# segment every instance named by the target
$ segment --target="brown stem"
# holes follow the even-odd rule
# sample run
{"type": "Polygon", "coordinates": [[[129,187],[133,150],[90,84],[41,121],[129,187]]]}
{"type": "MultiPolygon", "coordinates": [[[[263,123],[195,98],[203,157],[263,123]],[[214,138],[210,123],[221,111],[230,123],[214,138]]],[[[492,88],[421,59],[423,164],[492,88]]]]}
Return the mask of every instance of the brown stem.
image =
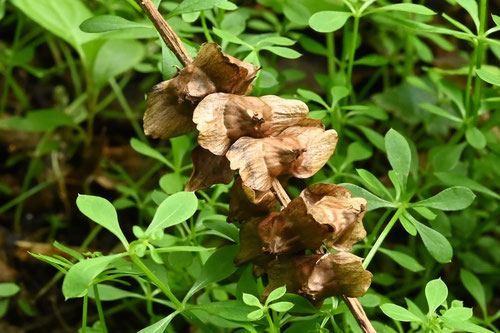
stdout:
{"type": "MultiPolygon", "coordinates": [[[[346,304],[356,320],[358,324],[364,333],[377,333],[368,318],[362,306],[357,298],[353,298],[342,295],[343,299],[346,304]]],[[[274,192],[280,201],[282,206],[286,207],[291,201],[288,195],[279,180],[275,179],[272,184],[274,192]]]]}
{"type": "Polygon", "coordinates": [[[165,20],[151,0],[135,0],[146,13],[156,28],[162,38],[171,51],[175,54],[179,61],[185,66],[193,61],[191,57],[185,48],[181,40],[165,20]]]}

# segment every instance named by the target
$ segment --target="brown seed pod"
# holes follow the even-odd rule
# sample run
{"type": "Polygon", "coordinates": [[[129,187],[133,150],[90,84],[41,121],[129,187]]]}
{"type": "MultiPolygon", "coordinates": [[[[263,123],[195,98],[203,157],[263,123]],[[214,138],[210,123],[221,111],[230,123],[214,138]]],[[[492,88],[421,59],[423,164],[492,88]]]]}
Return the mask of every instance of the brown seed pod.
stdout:
{"type": "Polygon", "coordinates": [[[192,114],[197,104],[208,95],[218,92],[224,92],[236,94],[246,94],[251,89],[250,85],[256,75],[258,68],[248,63],[243,62],[222,52],[220,46],[215,43],[205,43],[200,49],[196,58],[173,78],[156,85],[147,97],[147,107],[144,117],[144,129],[146,134],[156,138],[169,138],[185,134],[195,129],[192,119],[192,114]]]}
{"type": "Polygon", "coordinates": [[[346,252],[336,252],[338,253],[319,254],[307,256],[297,256],[287,257],[283,256],[270,263],[268,269],[269,284],[264,291],[263,296],[267,297],[271,291],[281,286],[286,285],[288,292],[300,293],[314,302],[315,304],[320,305],[325,298],[333,296],[362,297],[370,286],[373,275],[362,267],[362,258],[346,252]]]}
{"type": "Polygon", "coordinates": [[[247,137],[240,138],[233,144],[226,155],[230,162],[231,169],[238,170],[245,185],[255,190],[266,191],[270,189],[273,181],[277,176],[287,174],[300,178],[307,178],[316,173],[328,160],[335,148],[337,141],[337,133],[333,130],[326,131],[321,127],[292,126],[285,130],[276,137],[269,137],[258,139],[247,137]]]}
{"type": "Polygon", "coordinates": [[[240,176],[235,181],[231,189],[230,194],[229,211],[227,221],[230,222],[247,219],[253,217],[263,216],[277,209],[278,201],[272,191],[256,191],[244,185],[240,176]]]}
{"type": "Polygon", "coordinates": [[[366,232],[363,225],[362,220],[366,211],[367,201],[363,198],[352,198],[351,192],[347,188],[337,185],[320,183],[310,186],[302,191],[300,197],[303,198],[307,206],[308,211],[318,223],[329,225],[333,228],[334,232],[324,242],[327,247],[336,249],[342,251],[351,251],[355,244],[365,238],[366,232]]]}
{"type": "Polygon", "coordinates": [[[196,108],[193,115],[193,120],[199,132],[198,142],[203,147],[218,155],[224,155],[234,141],[243,136],[258,138],[277,135],[285,129],[302,121],[308,115],[308,108],[302,101],[286,99],[275,96],[252,97],[221,93],[208,95],[196,108]]]}
{"type": "Polygon", "coordinates": [[[207,188],[215,184],[223,183],[224,184],[229,184],[233,178],[235,172],[229,168],[229,162],[225,156],[220,156],[212,154],[211,152],[199,146],[197,146],[191,153],[193,164],[193,171],[185,187],[185,191],[195,191],[207,188]]]}

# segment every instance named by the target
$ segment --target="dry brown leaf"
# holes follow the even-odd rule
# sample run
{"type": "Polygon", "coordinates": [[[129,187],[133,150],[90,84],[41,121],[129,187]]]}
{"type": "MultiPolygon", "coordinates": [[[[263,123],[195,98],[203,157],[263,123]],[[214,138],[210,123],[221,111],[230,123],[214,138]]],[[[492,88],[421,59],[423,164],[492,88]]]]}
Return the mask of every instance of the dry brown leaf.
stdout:
{"type": "Polygon", "coordinates": [[[372,274],[363,268],[362,263],[362,258],[346,252],[338,252],[321,255],[319,254],[308,256],[280,257],[269,264],[268,270],[269,284],[264,292],[265,297],[273,290],[283,285],[287,285],[287,291],[302,294],[313,301],[317,304],[322,302],[327,297],[344,295],[350,297],[362,297],[366,292],[371,284],[372,274]]]}
{"type": "Polygon", "coordinates": [[[229,162],[225,156],[220,156],[212,154],[211,152],[199,146],[197,146],[191,153],[193,164],[193,171],[185,187],[185,191],[195,191],[207,188],[215,184],[229,184],[233,178],[235,172],[229,168],[229,162]]]}
{"type": "Polygon", "coordinates": [[[199,132],[198,142],[203,147],[218,155],[222,155],[226,153],[232,143],[243,136],[258,138],[277,135],[290,126],[300,123],[307,116],[308,108],[302,101],[296,100],[284,99],[277,96],[250,97],[221,93],[217,93],[206,97],[196,108],[193,115],[193,120],[199,132]]]}
{"type": "Polygon", "coordinates": [[[272,191],[256,191],[244,185],[240,176],[235,181],[230,192],[229,212],[227,218],[228,222],[243,220],[253,217],[263,216],[277,209],[278,201],[272,191]]]}
{"type": "Polygon", "coordinates": [[[238,94],[246,94],[259,68],[224,54],[216,43],[207,43],[201,47],[195,60],[184,68],[173,78],[156,85],[147,97],[147,107],[144,117],[144,129],[146,134],[156,138],[169,138],[185,134],[196,129],[192,120],[192,115],[195,107],[205,96],[218,92],[224,92],[238,94]]]}

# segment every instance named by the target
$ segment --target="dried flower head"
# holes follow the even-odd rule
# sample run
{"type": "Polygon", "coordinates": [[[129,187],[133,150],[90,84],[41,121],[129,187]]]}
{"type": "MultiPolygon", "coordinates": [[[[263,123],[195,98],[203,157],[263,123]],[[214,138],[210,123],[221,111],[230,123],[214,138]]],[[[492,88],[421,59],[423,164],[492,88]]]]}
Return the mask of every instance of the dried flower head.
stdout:
{"type": "Polygon", "coordinates": [[[248,137],[242,137],[233,144],[226,155],[230,162],[231,169],[238,169],[244,184],[252,189],[260,191],[266,191],[270,189],[273,181],[277,176],[287,174],[300,178],[307,178],[316,173],[328,160],[333,153],[337,142],[337,134],[335,130],[325,131],[323,127],[297,126],[292,126],[283,131],[276,137],[268,137],[259,139],[248,137]]]}
{"type": "Polygon", "coordinates": [[[313,301],[314,303],[319,304],[327,297],[344,295],[350,297],[360,297],[364,295],[369,287],[373,276],[370,272],[364,269],[362,265],[362,258],[346,252],[336,252],[338,253],[319,254],[307,256],[280,257],[275,261],[271,262],[267,271],[269,279],[269,283],[263,294],[264,298],[273,290],[283,285],[286,285],[287,291],[301,294],[313,301]]]}
{"type": "Polygon", "coordinates": [[[229,211],[227,219],[228,222],[243,220],[253,217],[263,216],[277,209],[278,201],[272,191],[256,191],[243,184],[240,176],[235,181],[231,189],[230,194],[229,211]]]}
{"type": "Polygon", "coordinates": [[[193,171],[185,187],[185,191],[195,191],[207,188],[215,184],[221,183],[226,184],[230,183],[234,175],[234,171],[230,169],[229,162],[225,156],[220,156],[212,154],[211,152],[199,146],[197,146],[191,153],[193,164],[193,171]]]}
{"type": "Polygon", "coordinates": [[[196,108],[193,115],[193,120],[199,132],[198,141],[201,146],[218,155],[224,155],[234,141],[244,136],[259,138],[277,135],[287,128],[300,122],[308,115],[308,109],[306,104],[298,100],[285,99],[275,96],[252,97],[221,93],[208,95],[196,108]]]}
{"type": "Polygon", "coordinates": [[[185,134],[195,129],[192,119],[193,110],[200,101],[208,95],[218,92],[224,92],[236,94],[246,94],[250,89],[250,85],[256,75],[258,68],[248,63],[243,62],[222,52],[220,46],[215,43],[206,43],[200,49],[196,58],[173,78],[156,85],[147,97],[147,107],[144,117],[144,129],[146,134],[158,138],[169,138],[185,134]]]}

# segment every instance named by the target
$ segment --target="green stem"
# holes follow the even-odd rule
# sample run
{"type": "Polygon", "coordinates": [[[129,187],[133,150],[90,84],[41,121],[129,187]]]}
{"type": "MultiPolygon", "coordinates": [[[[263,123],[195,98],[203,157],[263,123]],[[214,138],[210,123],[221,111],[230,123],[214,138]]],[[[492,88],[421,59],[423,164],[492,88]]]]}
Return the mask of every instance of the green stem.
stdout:
{"type": "Polygon", "coordinates": [[[472,79],[475,74],[474,69],[474,65],[476,61],[477,53],[477,46],[475,46],[474,49],[471,59],[469,60],[469,64],[467,80],[465,94],[465,106],[466,114],[465,118],[468,119],[468,118],[471,113],[471,109],[470,102],[472,91],[471,92],[472,84],[472,79]]]}
{"type": "Polygon", "coordinates": [[[200,17],[203,30],[204,35],[208,42],[213,42],[213,40],[211,36],[208,28],[206,22],[204,11],[201,11],[200,13],[200,17]]]}
{"type": "Polygon", "coordinates": [[[353,97],[354,93],[352,86],[352,81],[351,83],[352,77],[353,65],[355,56],[357,41],[359,26],[360,15],[356,14],[355,13],[354,18],[353,29],[351,39],[350,53],[348,61],[347,76],[347,83],[350,88],[351,92],[351,97],[352,95],[353,97]]]}
{"type": "Polygon", "coordinates": [[[334,80],[336,68],[335,67],[335,45],[334,34],[333,32],[329,32],[326,36],[327,51],[328,61],[328,71],[331,81],[333,81],[334,80]]]}
{"type": "Polygon", "coordinates": [[[114,78],[109,80],[109,83],[120,104],[124,111],[126,116],[129,120],[136,134],[143,142],[147,142],[147,139],[133,111],[129,105],[121,89],[114,78]]]}
{"type": "Polygon", "coordinates": [[[86,294],[83,299],[82,319],[82,333],[86,333],[87,329],[87,318],[88,300],[88,294],[86,294]]]}
{"type": "Polygon", "coordinates": [[[101,328],[103,333],[107,333],[108,332],[103,311],[97,286],[97,284],[96,283],[93,287],[94,294],[95,298],[96,305],[98,312],[100,324],[101,328]]]}
{"type": "MultiPolygon", "coordinates": [[[[486,18],[487,0],[481,0],[479,6],[479,23],[478,40],[476,58],[476,70],[481,68],[484,58],[486,48],[484,40],[483,40],[485,32],[486,26],[486,18]]],[[[473,116],[474,124],[477,122],[478,114],[480,106],[480,102],[482,97],[482,89],[483,83],[481,79],[476,76],[475,79],[474,102],[473,116]]]]}
{"type": "Polygon", "coordinates": [[[168,285],[164,284],[135,254],[133,254],[134,247],[131,244],[129,252],[129,256],[134,264],[136,264],[154,284],[156,284],[162,291],[174,304],[177,308],[179,310],[183,309],[183,305],[175,296],[170,289],[168,285]]]}
{"type": "Polygon", "coordinates": [[[277,330],[271,317],[269,313],[269,310],[266,310],[265,315],[269,325],[269,332],[272,333],[279,333],[279,330],[277,330]]]}
{"type": "Polygon", "coordinates": [[[386,226],[382,232],[366,257],[363,263],[363,267],[366,269],[370,263],[374,256],[393,227],[397,221],[400,215],[405,211],[405,207],[404,206],[400,206],[386,226]]]}

